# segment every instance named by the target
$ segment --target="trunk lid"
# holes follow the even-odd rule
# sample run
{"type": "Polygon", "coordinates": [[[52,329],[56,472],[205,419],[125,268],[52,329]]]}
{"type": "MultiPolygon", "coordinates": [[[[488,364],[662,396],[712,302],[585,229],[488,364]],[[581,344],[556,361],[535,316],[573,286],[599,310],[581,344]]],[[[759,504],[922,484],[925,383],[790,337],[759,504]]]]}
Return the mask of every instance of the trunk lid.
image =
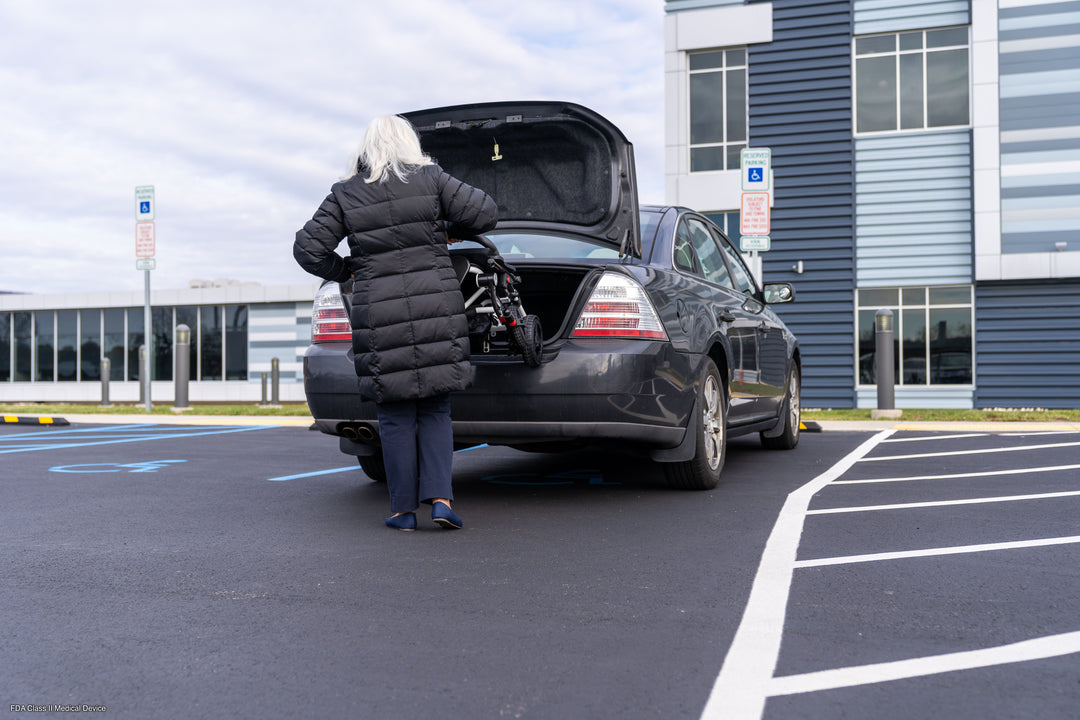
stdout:
{"type": "Polygon", "coordinates": [[[463,105],[403,113],[420,135],[423,149],[451,175],[490,194],[499,205],[499,229],[516,228],[585,234],[618,248],[622,254],[641,258],[640,225],[633,146],[618,128],[594,111],[569,102],[523,101],[463,105]]]}

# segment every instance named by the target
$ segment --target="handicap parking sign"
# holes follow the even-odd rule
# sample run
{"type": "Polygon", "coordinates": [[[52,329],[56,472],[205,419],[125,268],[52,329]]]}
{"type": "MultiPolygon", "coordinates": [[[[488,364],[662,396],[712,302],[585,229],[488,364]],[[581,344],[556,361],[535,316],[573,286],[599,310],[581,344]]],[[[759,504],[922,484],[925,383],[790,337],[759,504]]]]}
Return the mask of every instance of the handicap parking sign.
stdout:
{"type": "Polygon", "coordinates": [[[748,182],[759,183],[763,181],[763,168],[759,167],[751,167],[747,169],[747,178],[748,182]]]}
{"type": "Polygon", "coordinates": [[[742,190],[754,192],[770,192],[771,148],[742,148],[740,155],[740,163],[745,172],[742,177],[742,190]]]}

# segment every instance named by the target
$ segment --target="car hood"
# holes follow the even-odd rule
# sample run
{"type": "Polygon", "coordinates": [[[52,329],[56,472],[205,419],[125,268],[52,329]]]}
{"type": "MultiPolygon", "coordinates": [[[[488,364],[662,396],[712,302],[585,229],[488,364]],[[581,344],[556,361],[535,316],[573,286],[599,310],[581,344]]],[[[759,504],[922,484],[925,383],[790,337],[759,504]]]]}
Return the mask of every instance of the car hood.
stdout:
{"type": "Polygon", "coordinates": [[[632,145],[617,127],[590,109],[568,102],[527,101],[472,104],[403,113],[420,135],[423,149],[451,175],[490,194],[499,205],[499,228],[565,231],[586,234],[621,249],[622,253],[640,257],[641,248],[636,178],[632,145]]]}

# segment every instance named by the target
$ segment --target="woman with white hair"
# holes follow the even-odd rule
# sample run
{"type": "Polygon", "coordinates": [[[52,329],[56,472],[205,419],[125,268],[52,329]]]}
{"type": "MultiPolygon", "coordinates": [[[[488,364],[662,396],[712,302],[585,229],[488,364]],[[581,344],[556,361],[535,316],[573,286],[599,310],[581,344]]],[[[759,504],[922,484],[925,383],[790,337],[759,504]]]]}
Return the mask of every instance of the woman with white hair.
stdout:
{"type": "Polygon", "coordinates": [[[401,530],[415,530],[418,505],[431,504],[433,522],[446,529],[462,528],[462,521],[452,509],[451,471],[453,447],[449,393],[469,387],[472,377],[464,303],[448,251],[448,238],[480,234],[496,226],[497,205],[487,194],[450,176],[422,152],[416,131],[400,116],[373,119],[366,129],[352,176],[335,184],[310,221],[296,234],[294,257],[305,270],[324,279],[340,282],[353,279],[351,319],[353,349],[361,396],[376,403],[392,513],[385,525],[401,530]],[[351,255],[344,259],[334,251],[343,238],[347,240],[351,255]]]}

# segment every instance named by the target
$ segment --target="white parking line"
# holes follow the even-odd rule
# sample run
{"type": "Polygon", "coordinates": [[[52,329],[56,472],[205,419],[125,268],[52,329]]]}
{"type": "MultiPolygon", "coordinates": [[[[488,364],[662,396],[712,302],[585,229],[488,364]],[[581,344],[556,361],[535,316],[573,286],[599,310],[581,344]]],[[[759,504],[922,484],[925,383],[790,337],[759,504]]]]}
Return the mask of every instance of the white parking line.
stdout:
{"type": "Polygon", "coordinates": [[[1059,498],[1073,496],[1080,496],[1080,491],[1067,491],[1048,493],[953,500],[941,501],[934,501],[868,506],[843,507],[808,510],[807,515],[818,515],[905,509],[938,507],[962,505],[992,503],[1059,498]]]}
{"type": "Polygon", "coordinates": [[[1071,470],[1080,469],[1080,464],[1013,469],[996,471],[986,471],[951,474],[930,475],[899,477],[844,480],[836,480],[833,485],[888,483],[927,480],[950,479],[1012,475],[1071,470]]]}
{"type": "Polygon", "coordinates": [[[778,657],[794,567],[806,512],[813,495],[848,470],[860,459],[896,431],[888,429],[873,436],[829,469],[789,495],[767,541],[743,616],[701,716],[703,720],[757,720],[761,717],[778,657]]]}
{"type": "Polygon", "coordinates": [[[1080,652],[1080,632],[1071,632],[995,647],[899,661],[844,668],[773,678],[769,686],[769,696],[778,696],[820,691],[933,675],[949,672],[982,668],[1062,656],[1080,652]]]}
{"type": "Polygon", "coordinates": [[[892,460],[905,460],[921,458],[954,456],[1025,451],[1030,450],[1042,450],[1052,448],[1072,447],[1080,446],[1080,442],[1070,442],[1068,443],[1052,443],[1013,447],[970,450],[943,452],[862,458],[859,462],[874,462],[892,460]]]}
{"type": "Polygon", "coordinates": [[[794,563],[795,568],[805,568],[913,558],[918,557],[929,557],[1026,548],[1080,543],[1080,536],[1063,537],[1021,541],[923,549],[919,550],[892,552],[803,560],[794,563]]]}
{"type": "Polygon", "coordinates": [[[946,440],[967,438],[976,437],[987,437],[989,433],[964,433],[966,434],[943,435],[935,435],[906,438],[890,438],[882,443],[897,443],[920,442],[934,440],[946,440]]]}

